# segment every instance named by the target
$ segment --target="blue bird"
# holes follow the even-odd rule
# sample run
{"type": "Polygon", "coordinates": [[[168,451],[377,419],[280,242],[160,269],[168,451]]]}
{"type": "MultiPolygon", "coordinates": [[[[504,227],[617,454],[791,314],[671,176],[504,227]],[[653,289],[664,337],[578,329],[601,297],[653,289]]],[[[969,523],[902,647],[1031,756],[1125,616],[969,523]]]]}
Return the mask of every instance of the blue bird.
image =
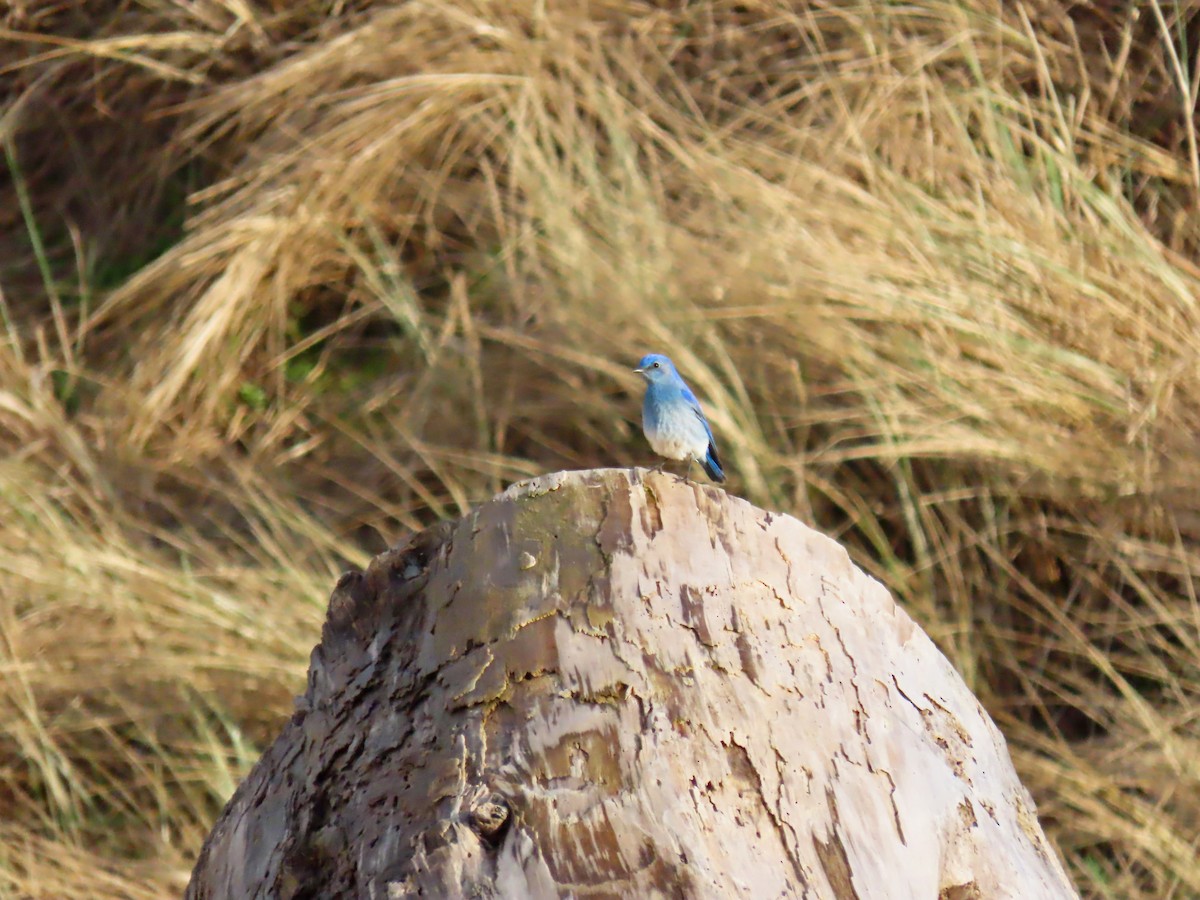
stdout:
{"type": "Polygon", "coordinates": [[[689,470],[692,460],[698,461],[711,480],[724,483],[725,477],[719,458],[712,431],[695,396],[679,374],[669,358],[660,354],[648,354],[642,358],[635,370],[648,381],[643,403],[643,431],[655,453],[672,460],[688,460],[689,470]]]}

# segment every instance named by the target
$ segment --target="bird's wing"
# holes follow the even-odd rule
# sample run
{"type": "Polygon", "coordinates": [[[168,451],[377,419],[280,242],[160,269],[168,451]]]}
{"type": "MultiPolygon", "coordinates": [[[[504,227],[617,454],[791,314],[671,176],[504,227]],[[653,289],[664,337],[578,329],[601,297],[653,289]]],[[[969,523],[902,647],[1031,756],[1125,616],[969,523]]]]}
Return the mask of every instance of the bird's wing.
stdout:
{"type": "Polygon", "coordinates": [[[709,438],[710,442],[714,441],[713,432],[703,412],[700,404],[698,400],[687,385],[683,384],[681,387],[681,394],[683,399],[692,409],[698,418],[704,426],[709,438]]]}
{"type": "Polygon", "coordinates": [[[689,387],[685,384],[680,384],[681,397],[697,412],[703,415],[699,402],[689,387]]]}

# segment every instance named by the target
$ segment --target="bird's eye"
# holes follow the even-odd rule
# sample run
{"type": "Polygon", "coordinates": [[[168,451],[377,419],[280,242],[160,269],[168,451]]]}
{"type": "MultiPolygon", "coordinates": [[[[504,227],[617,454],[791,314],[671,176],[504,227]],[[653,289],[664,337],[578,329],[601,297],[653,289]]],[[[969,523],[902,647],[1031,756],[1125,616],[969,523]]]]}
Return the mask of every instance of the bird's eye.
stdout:
{"type": "Polygon", "coordinates": [[[659,362],[655,362],[653,365],[653,368],[660,368],[660,364],[659,362]]]}

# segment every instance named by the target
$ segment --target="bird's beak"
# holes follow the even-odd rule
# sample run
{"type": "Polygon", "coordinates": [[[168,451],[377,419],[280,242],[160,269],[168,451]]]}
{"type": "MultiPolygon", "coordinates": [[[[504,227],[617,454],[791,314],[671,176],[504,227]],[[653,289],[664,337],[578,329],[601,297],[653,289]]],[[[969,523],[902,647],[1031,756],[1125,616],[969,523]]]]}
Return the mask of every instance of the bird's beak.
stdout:
{"type": "Polygon", "coordinates": [[[640,374],[644,374],[645,370],[642,368],[635,368],[634,367],[633,372],[640,374]]]}

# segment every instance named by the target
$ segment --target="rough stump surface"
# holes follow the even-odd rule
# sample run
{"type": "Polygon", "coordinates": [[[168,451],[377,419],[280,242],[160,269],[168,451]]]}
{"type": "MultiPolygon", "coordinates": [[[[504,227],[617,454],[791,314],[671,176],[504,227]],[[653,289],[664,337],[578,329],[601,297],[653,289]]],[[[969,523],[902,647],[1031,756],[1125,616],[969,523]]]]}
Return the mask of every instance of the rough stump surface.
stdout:
{"type": "Polygon", "coordinates": [[[602,470],[551,475],[514,486],[457,523],[438,525],[339,581],[297,712],[233,797],[202,850],[187,898],[626,897],[713,898],[1060,898],[1077,896],[1039,826],[1032,801],[1016,777],[1002,736],[950,664],[880,584],[854,568],[842,547],[786,515],[767,513],[716,488],[637,470],[602,470]]]}

